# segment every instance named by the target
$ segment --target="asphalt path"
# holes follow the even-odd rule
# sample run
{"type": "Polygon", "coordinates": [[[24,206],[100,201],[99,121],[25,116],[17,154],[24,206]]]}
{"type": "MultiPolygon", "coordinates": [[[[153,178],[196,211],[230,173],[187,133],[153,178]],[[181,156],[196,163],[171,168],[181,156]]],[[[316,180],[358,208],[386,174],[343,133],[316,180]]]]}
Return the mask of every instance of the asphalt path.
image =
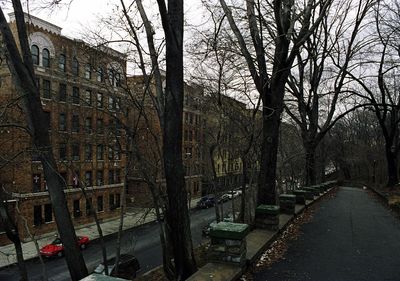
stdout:
{"type": "MultiPolygon", "coordinates": [[[[122,253],[130,253],[135,255],[138,259],[141,265],[141,273],[146,272],[162,264],[161,246],[159,239],[159,227],[157,223],[153,222],[133,228],[125,232],[122,241],[122,253]]],[[[198,245],[204,241],[201,233],[202,227],[206,225],[215,219],[215,208],[199,210],[195,209],[191,211],[191,224],[193,244],[198,245]]],[[[56,281],[65,281],[70,280],[69,272],[64,258],[45,259],[45,263],[49,280],[56,281]]],[[[84,258],[89,271],[92,271],[102,260],[100,242],[95,240],[87,249],[83,250],[84,258]]],[[[42,267],[38,259],[34,259],[26,262],[30,281],[37,281],[42,280],[42,267]]],[[[19,280],[19,274],[16,265],[11,266],[0,271],[0,281],[10,281],[19,280]]],[[[115,256],[116,236],[112,236],[106,238],[106,245],[108,257],[115,256]]],[[[231,205],[230,201],[224,204],[224,208],[228,213],[231,205]]]]}
{"type": "Polygon", "coordinates": [[[364,190],[354,188],[342,187],[338,192],[336,197],[330,200],[324,200],[316,211],[311,222],[300,227],[303,233],[298,239],[291,242],[284,259],[273,264],[270,268],[262,270],[254,275],[256,281],[358,281],[400,281],[400,221],[378,201],[364,190]]]}

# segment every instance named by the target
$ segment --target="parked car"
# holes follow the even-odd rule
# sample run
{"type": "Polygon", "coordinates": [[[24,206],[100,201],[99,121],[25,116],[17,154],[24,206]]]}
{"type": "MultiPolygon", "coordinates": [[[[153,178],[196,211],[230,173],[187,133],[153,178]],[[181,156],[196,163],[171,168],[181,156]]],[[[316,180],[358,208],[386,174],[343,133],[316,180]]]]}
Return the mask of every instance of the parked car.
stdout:
{"type": "MultiPolygon", "coordinates": [[[[107,260],[107,266],[109,275],[115,277],[124,278],[130,280],[136,277],[138,271],[139,273],[140,269],[140,264],[138,260],[135,256],[128,254],[121,254],[120,256],[118,273],[115,272],[115,264],[116,258],[114,257],[110,259],[107,260]]],[[[95,268],[94,273],[105,275],[105,268],[104,263],[101,263],[95,268]]]]}
{"type": "MultiPolygon", "coordinates": [[[[47,245],[43,246],[40,250],[40,254],[45,257],[50,257],[59,256],[59,257],[63,256],[64,252],[64,247],[60,238],[58,236],[54,241],[47,245]]],[[[85,249],[89,243],[90,241],[88,237],[86,236],[79,236],[77,237],[78,241],[78,245],[81,249],[85,249]]]]}
{"type": "Polygon", "coordinates": [[[228,194],[224,194],[222,195],[221,195],[218,201],[218,203],[222,203],[226,202],[231,199],[231,196],[228,194]]]}
{"type": "Polygon", "coordinates": [[[208,195],[203,197],[198,201],[196,206],[199,208],[203,208],[201,209],[213,207],[216,203],[216,199],[214,195],[212,194],[208,195]]]}

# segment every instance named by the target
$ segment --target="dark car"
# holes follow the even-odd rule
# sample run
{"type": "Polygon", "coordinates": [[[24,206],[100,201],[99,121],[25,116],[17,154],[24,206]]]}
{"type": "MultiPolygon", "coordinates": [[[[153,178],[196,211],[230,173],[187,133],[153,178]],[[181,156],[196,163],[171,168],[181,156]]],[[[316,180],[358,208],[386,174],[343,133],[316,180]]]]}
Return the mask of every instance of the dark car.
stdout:
{"type": "Polygon", "coordinates": [[[202,197],[198,202],[197,205],[198,208],[208,208],[213,207],[216,203],[216,199],[214,195],[212,194],[202,197]]]}
{"type": "MultiPolygon", "coordinates": [[[[135,256],[128,254],[121,254],[119,262],[119,269],[117,274],[115,271],[115,257],[112,258],[107,260],[107,262],[108,272],[110,276],[128,279],[130,280],[136,277],[138,271],[140,271],[140,265],[138,260],[135,256]]],[[[94,271],[94,273],[105,275],[105,268],[104,263],[102,263],[98,265],[94,271]]]]}

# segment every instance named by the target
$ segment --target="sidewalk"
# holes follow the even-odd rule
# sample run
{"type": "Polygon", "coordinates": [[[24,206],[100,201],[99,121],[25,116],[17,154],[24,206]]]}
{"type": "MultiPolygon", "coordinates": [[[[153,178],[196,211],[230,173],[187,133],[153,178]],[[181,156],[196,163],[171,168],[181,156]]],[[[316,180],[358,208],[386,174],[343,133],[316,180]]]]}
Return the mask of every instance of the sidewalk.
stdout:
{"type": "MultiPolygon", "coordinates": [[[[137,208],[137,209],[129,208],[124,216],[124,223],[123,230],[130,229],[156,220],[156,217],[154,209],[137,208]]],[[[0,268],[16,263],[16,258],[14,244],[11,244],[0,247],[0,268]]],[[[98,239],[99,236],[95,222],[90,224],[77,226],[75,227],[77,236],[88,236],[91,241],[98,239]]],[[[100,224],[103,232],[103,236],[108,236],[118,232],[119,224],[119,218],[115,218],[104,221],[100,224]]],[[[28,242],[23,242],[22,244],[24,259],[27,260],[37,257],[37,252],[33,240],[28,242]]],[[[51,232],[37,238],[39,248],[52,242],[57,232],[51,232]]],[[[190,205],[191,209],[195,208],[200,198],[191,199],[191,203],[190,205]]]]}

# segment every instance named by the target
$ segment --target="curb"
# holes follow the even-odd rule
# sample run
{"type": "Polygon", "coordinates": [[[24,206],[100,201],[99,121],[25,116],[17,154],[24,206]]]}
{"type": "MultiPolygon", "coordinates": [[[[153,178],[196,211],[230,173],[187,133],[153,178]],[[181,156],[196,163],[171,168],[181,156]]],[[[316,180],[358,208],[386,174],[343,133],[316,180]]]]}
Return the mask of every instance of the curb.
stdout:
{"type": "MultiPolygon", "coordinates": [[[[126,232],[131,230],[135,228],[145,226],[157,222],[157,219],[153,219],[142,223],[122,230],[122,235],[126,232]]],[[[104,241],[108,241],[117,236],[119,231],[103,235],[103,237],[104,241]]],[[[13,262],[15,263],[11,263],[4,265],[0,265],[0,271],[6,268],[9,268],[17,265],[17,262],[13,262]]],[[[39,261],[39,255],[36,255],[36,256],[25,258],[24,259],[25,262],[37,260],[39,261]]],[[[91,223],[81,227],[76,228],[75,227],[76,231],[85,227],[86,226],[94,226],[97,224],[95,223],[91,223]]],[[[100,237],[96,237],[96,238],[91,239],[89,244],[93,243],[94,242],[98,242],[99,239],[100,241],[100,237]]],[[[190,212],[197,210],[195,206],[195,205],[191,207],[190,212]]],[[[42,238],[49,237],[53,236],[54,235],[50,235],[46,236],[42,236],[42,238]]],[[[46,261],[46,258],[44,258],[44,261],[46,261]]]]}

